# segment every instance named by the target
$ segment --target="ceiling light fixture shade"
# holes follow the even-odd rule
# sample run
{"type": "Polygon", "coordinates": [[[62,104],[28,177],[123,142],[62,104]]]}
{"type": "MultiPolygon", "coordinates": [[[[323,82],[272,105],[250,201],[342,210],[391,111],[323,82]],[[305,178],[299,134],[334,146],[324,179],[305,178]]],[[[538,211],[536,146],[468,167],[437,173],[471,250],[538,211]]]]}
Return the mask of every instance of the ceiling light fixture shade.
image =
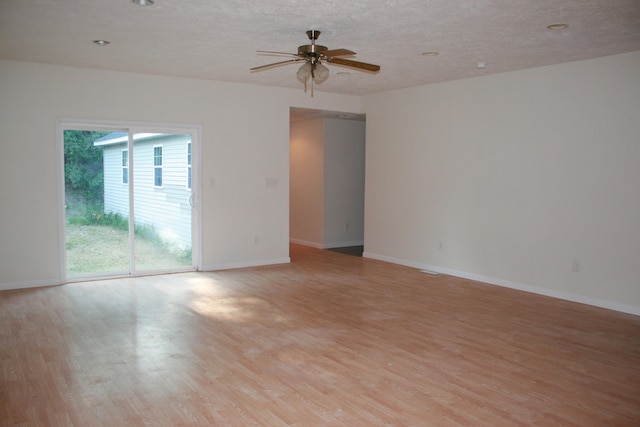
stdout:
{"type": "Polygon", "coordinates": [[[311,75],[311,65],[309,62],[305,62],[299,69],[297,73],[297,79],[306,86],[306,82],[307,82],[311,75]]]}
{"type": "Polygon", "coordinates": [[[314,89],[314,84],[321,84],[327,80],[329,76],[329,69],[319,61],[312,62],[307,60],[298,70],[296,76],[299,81],[304,84],[305,92],[306,92],[309,80],[311,84],[311,94],[313,97],[314,89]]]}
{"type": "Polygon", "coordinates": [[[131,0],[132,3],[141,7],[150,6],[154,4],[154,1],[152,0],[131,0]]]}
{"type": "Polygon", "coordinates": [[[329,69],[321,63],[317,62],[315,66],[314,80],[316,84],[321,84],[327,80],[329,76],[329,69]]]}

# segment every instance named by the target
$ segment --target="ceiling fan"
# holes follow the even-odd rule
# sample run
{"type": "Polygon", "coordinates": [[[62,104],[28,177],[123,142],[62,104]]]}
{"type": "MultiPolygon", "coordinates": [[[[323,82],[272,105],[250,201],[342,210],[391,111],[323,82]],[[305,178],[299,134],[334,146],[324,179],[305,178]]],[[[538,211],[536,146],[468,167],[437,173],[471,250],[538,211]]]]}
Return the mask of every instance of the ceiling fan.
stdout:
{"type": "Polygon", "coordinates": [[[373,72],[378,72],[381,66],[343,58],[340,57],[355,55],[355,52],[347,49],[329,49],[325,46],[315,44],[321,32],[316,30],[309,30],[306,33],[312,44],[299,46],[297,53],[291,53],[267,51],[257,51],[259,54],[292,57],[292,59],[251,68],[250,72],[260,71],[274,67],[292,63],[305,62],[298,70],[297,75],[298,80],[304,83],[305,91],[306,92],[309,80],[311,84],[311,94],[313,97],[313,92],[314,84],[320,84],[327,80],[329,74],[329,70],[322,62],[344,66],[364,71],[373,72]]]}

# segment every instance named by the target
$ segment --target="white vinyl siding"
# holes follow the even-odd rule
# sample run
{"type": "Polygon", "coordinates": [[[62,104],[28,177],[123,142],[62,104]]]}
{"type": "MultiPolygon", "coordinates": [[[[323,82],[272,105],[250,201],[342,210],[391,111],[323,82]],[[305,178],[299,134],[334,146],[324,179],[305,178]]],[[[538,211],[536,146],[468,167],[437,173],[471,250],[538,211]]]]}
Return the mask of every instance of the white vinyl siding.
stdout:
{"type": "MultiPolygon", "coordinates": [[[[187,144],[190,144],[190,135],[168,134],[139,140],[134,137],[133,170],[135,224],[153,225],[160,235],[179,241],[182,247],[191,247],[191,207],[189,201],[191,194],[188,188],[188,176],[185,172],[185,155],[188,151],[187,144]],[[162,147],[162,187],[155,187],[155,156],[157,147],[162,147]]],[[[105,211],[118,213],[128,217],[128,187],[121,184],[121,154],[124,143],[104,147],[105,179],[105,211]],[[108,179],[112,174],[116,178],[108,179]]]]}
{"type": "Polygon", "coordinates": [[[126,150],[126,142],[116,144],[104,148],[104,155],[103,159],[104,165],[104,209],[106,213],[118,213],[128,218],[129,204],[129,189],[128,185],[123,185],[123,153],[127,151],[127,164],[128,162],[128,150],[126,150]]]}

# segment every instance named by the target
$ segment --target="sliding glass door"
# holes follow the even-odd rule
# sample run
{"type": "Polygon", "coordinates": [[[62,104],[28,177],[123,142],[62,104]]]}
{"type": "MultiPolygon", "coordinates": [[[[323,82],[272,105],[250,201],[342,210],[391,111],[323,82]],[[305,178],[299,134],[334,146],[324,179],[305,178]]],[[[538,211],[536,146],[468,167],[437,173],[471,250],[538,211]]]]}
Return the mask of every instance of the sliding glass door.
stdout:
{"type": "Polygon", "coordinates": [[[191,170],[191,134],[137,133],[133,135],[134,141],[134,154],[133,158],[134,182],[133,186],[135,266],[139,271],[171,269],[192,266],[192,203],[191,170]]]}
{"type": "Polygon", "coordinates": [[[65,276],[69,279],[102,276],[115,276],[189,270],[196,268],[193,245],[195,196],[193,186],[194,132],[184,128],[177,133],[148,130],[135,132],[128,128],[116,129],[93,127],[83,128],[69,125],[63,129],[64,165],[64,208],[65,276]]]}
{"type": "Polygon", "coordinates": [[[105,165],[103,149],[97,142],[111,134],[108,130],[65,129],[63,133],[64,153],[65,234],[66,264],[66,277],[74,277],[129,274],[130,270],[130,241],[128,221],[129,204],[128,185],[123,186],[124,194],[121,201],[121,209],[125,214],[104,210],[104,191],[105,165]]]}

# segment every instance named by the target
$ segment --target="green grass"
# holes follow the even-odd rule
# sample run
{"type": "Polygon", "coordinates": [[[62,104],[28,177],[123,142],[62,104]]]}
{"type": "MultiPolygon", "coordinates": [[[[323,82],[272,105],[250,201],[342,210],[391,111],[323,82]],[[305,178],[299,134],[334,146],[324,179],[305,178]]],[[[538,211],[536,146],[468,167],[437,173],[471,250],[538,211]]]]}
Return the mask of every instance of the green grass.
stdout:
{"type": "MultiPolygon", "coordinates": [[[[109,273],[129,273],[129,245],[128,230],[118,221],[110,225],[90,224],[86,221],[76,218],[68,222],[66,231],[67,271],[68,276],[93,275],[109,273]]],[[[136,271],[155,270],[191,266],[191,250],[173,250],[159,239],[150,227],[136,227],[135,251],[136,271]]]]}
{"type": "MultiPolygon", "coordinates": [[[[129,273],[129,220],[118,213],[104,212],[104,206],[100,203],[88,203],[78,192],[68,191],[66,198],[66,214],[67,218],[66,235],[67,275],[71,277],[77,276],[124,273],[129,273]]],[[[177,249],[160,238],[153,226],[136,224],[134,228],[135,238],[135,271],[160,270],[192,266],[191,249],[177,249]]]]}

